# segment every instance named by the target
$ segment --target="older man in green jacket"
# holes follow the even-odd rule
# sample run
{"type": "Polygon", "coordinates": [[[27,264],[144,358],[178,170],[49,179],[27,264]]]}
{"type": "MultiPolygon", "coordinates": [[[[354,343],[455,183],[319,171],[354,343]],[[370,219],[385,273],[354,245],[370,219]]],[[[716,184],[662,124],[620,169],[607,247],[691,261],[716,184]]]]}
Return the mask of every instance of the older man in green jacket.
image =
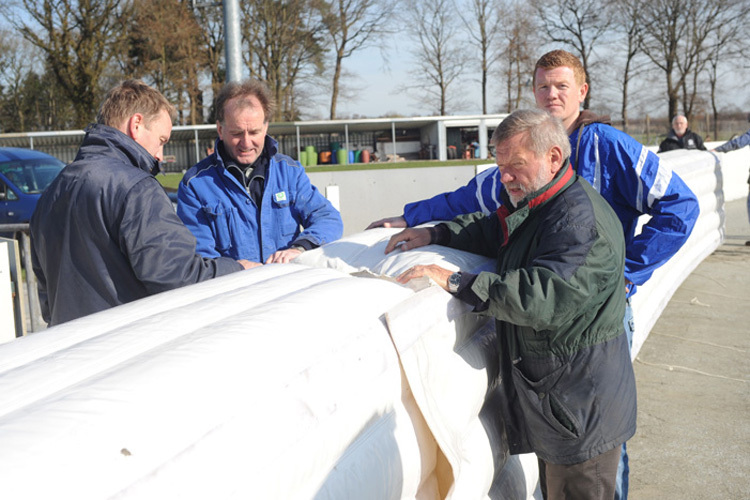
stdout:
{"type": "Polygon", "coordinates": [[[453,294],[496,319],[500,358],[500,379],[503,390],[501,409],[511,454],[535,452],[539,459],[542,489],[547,499],[613,499],[620,446],[636,432],[636,389],[623,322],[626,287],[624,281],[624,240],[621,226],[612,208],[587,182],[575,174],[569,164],[570,145],[561,122],[540,110],[519,110],[507,117],[492,135],[506,198],[495,214],[467,214],[432,228],[410,228],[392,237],[385,251],[406,250],[432,243],[440,244],[498,258],[496,271],[476,275],[446,270],[436,266],[416,266],[397,277],[402,283],[425,275],[453,294]]]}

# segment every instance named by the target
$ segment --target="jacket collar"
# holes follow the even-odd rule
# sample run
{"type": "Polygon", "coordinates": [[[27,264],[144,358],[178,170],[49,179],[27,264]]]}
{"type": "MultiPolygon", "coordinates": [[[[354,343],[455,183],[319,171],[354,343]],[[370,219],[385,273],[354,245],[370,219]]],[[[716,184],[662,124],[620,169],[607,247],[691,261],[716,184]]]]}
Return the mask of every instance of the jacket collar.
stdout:
{"type": "Polygon", "coordinates": [[[91,152],[99,153],[104,148],[111,152],[125,156],[127,162],[144,171],[154,175],[160,172],[160,162],[133,139],[121,131],[115,128],[100,124],[90,124],[85,131],[86,134],[82,142],[78,156],[84,156],[91,152]]]}
{"type": "Polygon", "coordinates": [[[517,207],[513,207],[507,193],[504,189],[501,194],[502,204],[496,211],[498,217],[500,221],[503,234],[503,242],[501,246],[505,246],[513,232],[525,222],[529,216],[537,211],[548,202],[564,191],[574,182],[576,177],[568,159],[566,159],[564,164],[560,170],[550,182],[539,190],[520,202],[517,207]]]}

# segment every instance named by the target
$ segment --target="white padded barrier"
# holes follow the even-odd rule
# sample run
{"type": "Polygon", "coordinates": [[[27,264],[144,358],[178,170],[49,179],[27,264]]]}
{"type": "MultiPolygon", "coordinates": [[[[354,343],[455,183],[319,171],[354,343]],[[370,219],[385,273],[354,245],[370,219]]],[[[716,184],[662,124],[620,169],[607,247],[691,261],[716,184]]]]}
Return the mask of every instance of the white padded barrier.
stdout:
{"type": "Polygon", "coordinates": [[[724,207],[724,185],[728,169],[719,162],[720,155],[702,151],[677,150],[659,154],[663,165],[670,168],[682,178],[698,198],[700,213],[690,237],[676,255],[663,266],[656,270],[647,283],[639,288],[632,301],[635,327],[631,356],[635,358],[656,322],[671,298],[682,283],[703,260],[721,245],[724,239],[725,216],[724,207]]]}
{"type": "MultiPolygon", "coordinates": [[[[290,264],[265,266],[151,297],[71,322],[0,346],[0,498],[29,499],[65,497],[81,499],[122,498],[320,498],[425,499],[444,498],[469,485],[466,478],[482,477],[481,488],[530,496],[536,484],[536,464],[532,460],[508,459],[500,442],[493,442],[494,466],[469,476],[457,466],[455,450],[447,460],[424,416],[437,426],[435,414],[419,405],[411,390],[429,383],[407,376],[385,322],[385,313],[417,296],[445,339],[487,335],[472,327],[480,324],[471,314],[447,315],[458,302],[434,287],[417,292],[384,279],[353,277],[339,270],[290,264]]],[[[411,266],[414,258],[458,269],[476,270],[492,263],[488,259],[463,252],[424,250],[385,257],[383,249],[393,230],[370,231],[358,240],[337,242],[339,251],[356,250],[347,260],[371,263],[355,270],[393,275],[411,266]]],[[[344,261],[325,248],[304,255],[341,266],[344,261]]],[[[465,392],[466,408],[481,408],[481,386],[465,392]]],[[[414,312],[402,309],[398,321],[413,321],[414,312]]],[[[477,378],[476,368],[466,364],[463,376],[477,378]]],[[[456,436],[465,431],[460,423],[450,423],[456,436]]],[[[478,444],[500,436],[479,434],[478,444]]],[[[451,341],[434,349],[453,348],[451,341]]],[[[481,431],[474,414],[474,432],[481,431]]],[[[486,387],[488,374],[480,373],[486,387]]]]}
{"type": "MultiPolygon", "coordinates": [[[[27,499],[68,497],[77,499],[140,498],[373,498],[538,498],[536,458],[532,455],[509,457],[490,407],[496,359],[492,324],[467,311],[465,306],[437,287],[410,289],[387,280],[354,276],[395,275],[417,263],[471,271],[493,268],[492,260],[435,246],[384,256],[385,241],[398,230],[380,229],[360,233],[305,254],[294,264],[265,266],[134,302],[0,345],[0,498],[27,499]]],[[[723,240],[723,181],[730,177],[710,153],[678,151],[661,156],[699,196],[702,214],[686,246],[635,295],[636,334],[634,356],[679,283],[723,240]]],[[[746,166],[732,173],[746,194],[746,166]]]]}

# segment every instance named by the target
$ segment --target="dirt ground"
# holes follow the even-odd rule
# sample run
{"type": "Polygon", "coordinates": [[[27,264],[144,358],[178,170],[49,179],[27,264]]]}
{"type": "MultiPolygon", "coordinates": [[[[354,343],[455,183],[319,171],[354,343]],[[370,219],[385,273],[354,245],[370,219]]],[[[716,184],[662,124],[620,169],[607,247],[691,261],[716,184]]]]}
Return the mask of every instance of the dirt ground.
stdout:
{"type": "Polygon", "coordinates": [[[725,242],[694,271],[676,292],[639,353],[634,365],[638,391],[638,431],[628,444],[630,460],[630,499],[750,499],[750,365],[748,354],[750,347],[750,246],[744,246],[750,238],[746,199],[726,203],[727,230],[725,242]]]}

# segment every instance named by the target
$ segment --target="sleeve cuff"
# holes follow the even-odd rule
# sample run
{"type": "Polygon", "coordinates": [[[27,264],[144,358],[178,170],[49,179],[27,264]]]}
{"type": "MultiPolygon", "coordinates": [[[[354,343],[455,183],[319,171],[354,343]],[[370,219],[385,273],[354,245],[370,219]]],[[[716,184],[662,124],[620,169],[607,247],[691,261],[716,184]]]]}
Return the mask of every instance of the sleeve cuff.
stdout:
{"type": "Polygon", "coordinates": [[[450,240],[450,233],[447,227],[444,223],[442,223],[435,226],[429,227],[427,228],[429,232],[430,236],[430,244],[435,244],[445,246],[447,246],[450,240]]]}

